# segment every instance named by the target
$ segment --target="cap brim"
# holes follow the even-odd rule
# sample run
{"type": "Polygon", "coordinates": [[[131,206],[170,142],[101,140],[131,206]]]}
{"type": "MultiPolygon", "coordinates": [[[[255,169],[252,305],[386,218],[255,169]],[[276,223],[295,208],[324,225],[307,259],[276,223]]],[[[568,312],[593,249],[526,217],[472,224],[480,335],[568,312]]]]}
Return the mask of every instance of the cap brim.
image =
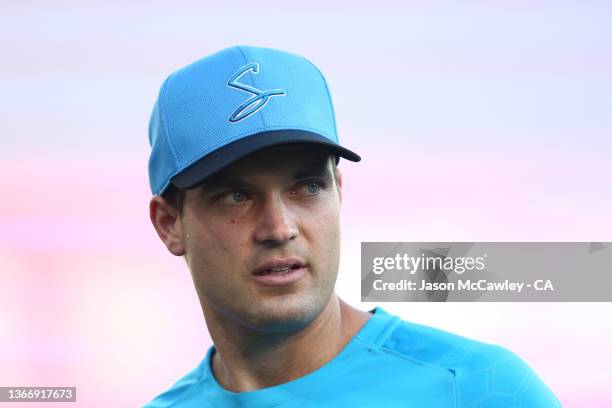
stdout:
{"type": "Polygon", "coordinates": [[[285,144],[302,143],[313,143],[327,147],[339,156],[353,162],[357,162],[361,160],[359,155],[343,147],[316,133],[300,130],[279,130],[275,131],[268,131],[245,137],[224,146],[208,154],[175,176],[171,180],[174,185],[181,189],[188,189],[196,187],[208,177],[228,166],[237,160],[257,151],[268,147],[285,144]]]}

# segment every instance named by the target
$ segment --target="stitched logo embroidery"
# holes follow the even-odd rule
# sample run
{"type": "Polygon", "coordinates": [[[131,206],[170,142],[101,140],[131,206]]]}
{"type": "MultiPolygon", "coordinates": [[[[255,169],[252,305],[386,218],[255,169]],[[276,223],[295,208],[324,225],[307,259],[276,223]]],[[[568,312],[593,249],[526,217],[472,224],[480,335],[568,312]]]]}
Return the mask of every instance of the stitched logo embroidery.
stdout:
{"type": "Polygon", "coordinates": [[[233,113],[229,116],[228,120],[231,122],[237,122],[251,115],[261,109],[268,101],[271,96],[285,96],[286,94],[283,89],[277,89],[265,91],[237,82],[246,72],[251,71],[256,75],[259,71],[259,63],[253,62],[242,67],[232,76],[228,82],[228,86],[253,94],[254,95],[239,105],[233,113]]]}

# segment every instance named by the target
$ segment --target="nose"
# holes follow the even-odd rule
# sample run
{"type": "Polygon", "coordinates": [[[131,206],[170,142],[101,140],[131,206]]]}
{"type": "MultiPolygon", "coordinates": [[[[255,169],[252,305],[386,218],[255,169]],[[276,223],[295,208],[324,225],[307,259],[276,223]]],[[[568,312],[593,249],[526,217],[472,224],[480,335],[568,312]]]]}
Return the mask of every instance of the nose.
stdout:
{"type": "Polygon", "coordinates": [[[292,211],[287,206],[280,194],[274,194],[264,200],[259,216],[254,236],[256,241],[262,243],[270,245],[280,245],[293,239],[298,236],[298,231],[292,211]]]}

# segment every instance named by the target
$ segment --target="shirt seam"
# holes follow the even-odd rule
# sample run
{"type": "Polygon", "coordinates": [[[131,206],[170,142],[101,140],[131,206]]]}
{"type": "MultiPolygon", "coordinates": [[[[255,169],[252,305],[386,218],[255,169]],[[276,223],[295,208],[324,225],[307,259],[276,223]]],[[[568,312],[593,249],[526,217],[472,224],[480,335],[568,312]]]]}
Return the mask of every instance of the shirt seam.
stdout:
{"type": "Polygon", "coordinates": [[[380,351],[390,354],[394,356],[410,362],[436,371],[450,376],[454,378],[455,374],[453,370],[448,368],[444,368],[440,366],[431,364],[415,358],[405,355],[387,347],[382,345],[372,343],[360,338],[356,338],[355,340],[360,342],[370,348],[374,348],[380,351]]]}
{"type": "Polygon", "coordinates": [[[354,339],[367,347],[376,349],[380,351],[409,362],[432,370],[450,378],[450,396],[453,403],[453,408],[458,407],[458,391],[457,376],[455,370],[427,363],[423,361],[405,355],[382,345],[367,341],[361,338],[357,337],[354,339]]]}

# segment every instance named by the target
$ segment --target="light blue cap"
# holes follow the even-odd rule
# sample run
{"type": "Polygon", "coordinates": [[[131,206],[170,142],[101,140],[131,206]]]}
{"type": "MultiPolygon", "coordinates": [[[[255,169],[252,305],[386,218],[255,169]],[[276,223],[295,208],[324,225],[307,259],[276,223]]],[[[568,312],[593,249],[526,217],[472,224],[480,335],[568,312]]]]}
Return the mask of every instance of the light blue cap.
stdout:
{"type": "Polygon", "coordinates": [[[153,194],[162,194],[171,183],[182,189],[195,187],[207,177],[254,151],[278,144],[311,142],[327,146],[338,155],[352,161],[360,161],[360,156],[339,145],[332,102],[325,79],[316,67],[301,56],[273,49],[247,46],[234,46],[208,56],[172,73],[162,84],[149,124],[149,139],[152,149],[148,165],[150,186],[153,194]]]}

